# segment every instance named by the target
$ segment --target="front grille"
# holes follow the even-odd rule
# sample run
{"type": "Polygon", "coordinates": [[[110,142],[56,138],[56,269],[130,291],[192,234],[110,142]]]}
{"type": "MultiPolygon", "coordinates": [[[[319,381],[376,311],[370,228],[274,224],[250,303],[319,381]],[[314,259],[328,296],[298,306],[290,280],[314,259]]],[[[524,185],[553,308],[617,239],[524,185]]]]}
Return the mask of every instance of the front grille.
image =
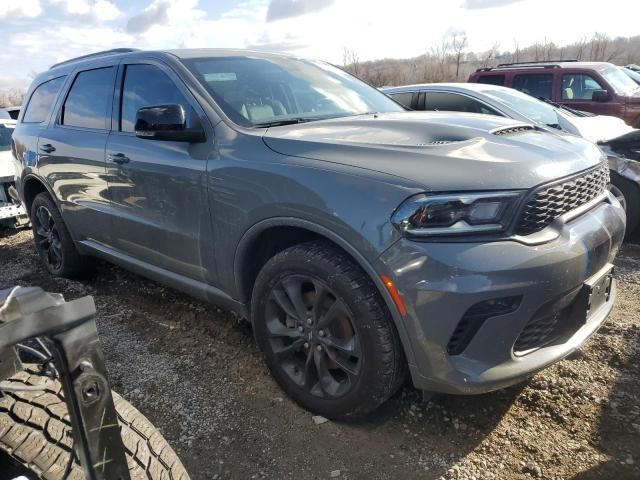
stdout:
{"type": "Polygon", "coordinates": [[[520,235],[528,235],[542,230],[558,217],[587,203],[602,194],[606,189],[609,182],[609,170],[607,164],[604,163],[597,168],[576,177],[571,178],[561,183],[543,188],[535,193],[526,204],[522,211],[515,232],[520,235]]]}

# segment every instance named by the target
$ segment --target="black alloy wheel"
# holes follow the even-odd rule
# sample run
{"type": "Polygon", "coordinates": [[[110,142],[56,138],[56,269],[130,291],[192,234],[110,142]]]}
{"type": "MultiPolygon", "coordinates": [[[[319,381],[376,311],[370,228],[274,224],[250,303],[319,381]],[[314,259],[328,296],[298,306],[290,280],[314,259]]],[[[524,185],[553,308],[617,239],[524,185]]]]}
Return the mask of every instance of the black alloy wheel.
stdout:
{"type": "Polygon", "coordinates": [[[42,192],[35,197],[30,208],[30,217],[35,246],[46,268],[52,275],[64,277],[75,277],[85,272],[91,263],[86,256],[80,255],[61,215],[56,204],[47,192],[42,192]]]}
{"type": "Polygon", "coordinates": [[[58,271],[62,268],[63,262],[63,252],[61,240],[56,222],[51,212],[43,205],[39,205],[32,220],[35,237],[36,248],[46,262],[50,270],[58,271]]]}
{"type": "Polygon", "coordinates": [[[322,280],[305,275],[294,274],[282,278],[271,291],[266,313],[266,327],[271,348],[277,358],[282,369],[292,381],[314,396],[336,398],[348,393],[358,381],[361,368],[361,349],[358,334],[345,305],[322,280]]]}
{"type": "Polygon", "coordinates": [[[274,255],[261,269],[254,284],[251,302],[251,318],[256,339],[273,378],[290,397],[308,410],[333,419],[361,416],[375,409],[389,398],[407,378],[407,369],[401,343],[390,312],[372,280],[352,258],[333,245],[321,239],[294,245],[274,255]]]}

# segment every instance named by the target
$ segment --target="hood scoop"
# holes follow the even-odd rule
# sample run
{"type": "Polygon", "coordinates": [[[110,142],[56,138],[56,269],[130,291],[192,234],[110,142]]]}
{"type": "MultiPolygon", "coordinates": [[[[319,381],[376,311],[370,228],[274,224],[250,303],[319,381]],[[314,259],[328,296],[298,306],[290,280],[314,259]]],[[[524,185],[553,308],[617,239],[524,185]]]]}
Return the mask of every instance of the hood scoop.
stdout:
{"type": "Polygon", "coordinates": [[[491,131],[493,135],[501,136],[505,136],[518,134],[530,131],[537,131],[538,129],[531,125],[524,124],[522,125],[518,125],[506,127],[502,127],[491,131]]]}
{"type": "Polygon", "coordinates": [[[435,146],[444,145],[461,142],[468,140],[468,138],[434,138],[430,141],[417,143],[416,146],[421,147],[435,146]]]}

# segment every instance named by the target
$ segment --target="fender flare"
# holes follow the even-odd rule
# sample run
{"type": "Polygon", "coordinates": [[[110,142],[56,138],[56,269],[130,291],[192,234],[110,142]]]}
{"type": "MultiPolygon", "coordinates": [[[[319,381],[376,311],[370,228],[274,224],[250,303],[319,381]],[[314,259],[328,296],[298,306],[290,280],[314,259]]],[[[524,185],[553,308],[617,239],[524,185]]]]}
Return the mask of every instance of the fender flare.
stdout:
{"type": "MultiPolygon", "coordinates": [[[[60,211],[60,206],[58,200],[56,196],[53,192],[49,184],[44,179],[32,172],[28,172],[21,180],[21,187],[19,193],[23,203],[26,209],[26,203],[24,197],[24,193],[26,184],[31,182],[35,180],[43,186],[47,192],[51,197],[60,211]]],[[[26,213],[30,215],[30,211],[26,213]]]]}
{"type": "MultiPolygon", "coordinates": [[[[391,296],[373,265],[348,242],[334,232],[319,224],[295,217],[273,217],[258,222],[248,229],[241,238],[238,244],[234,258],[234,273],[236,288],[240,295],[244,296],[245,289],[242,281],[244,262],[251,247],[260,234],[270,228],[277,227],[297,227],[317,234],[336,244],[352,257],[357,264],[364,270],[373,282],[383,299],[390,312],[397,331],[409,366],[415,365],[415,357],[410,339],[406,330],[404,321],[391,296]]],[[[247,303],[247,298],[241,298],[243,303],[247,303]]]]}

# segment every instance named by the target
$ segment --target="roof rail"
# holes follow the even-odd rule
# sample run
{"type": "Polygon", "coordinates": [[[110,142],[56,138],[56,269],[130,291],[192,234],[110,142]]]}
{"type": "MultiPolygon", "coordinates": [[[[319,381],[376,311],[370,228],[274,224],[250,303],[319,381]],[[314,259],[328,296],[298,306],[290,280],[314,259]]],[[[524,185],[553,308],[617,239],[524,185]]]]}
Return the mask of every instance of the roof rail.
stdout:
{"type": "Polygon", "coordinates": [[[499,67],[515,66],[530,65],[547,64],[554,65],[559,63],[570,62],[577,62],[577,59],[561,59],[557,60],[534,61],[520,62],[503,63],[496,65],[499,67]]]}
{"type": "Polygon", "coordinates": [[[139,49],[131,48],[117,48],[93,53],[77,57],[60,62],[53,65],[49,68],[51,69],[74,62],[81,60],[104,56],[113,55],[132,52],[139,51],[139,49]]]}

